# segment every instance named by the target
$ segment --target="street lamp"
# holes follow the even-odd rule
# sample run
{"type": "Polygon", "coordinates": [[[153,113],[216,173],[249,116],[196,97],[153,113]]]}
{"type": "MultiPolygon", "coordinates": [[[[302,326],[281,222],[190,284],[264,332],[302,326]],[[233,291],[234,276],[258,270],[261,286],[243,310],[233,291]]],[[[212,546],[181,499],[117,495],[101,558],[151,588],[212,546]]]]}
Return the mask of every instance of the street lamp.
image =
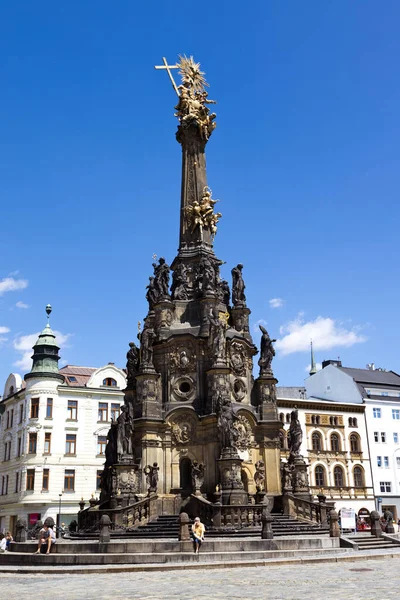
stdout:
{"type": "Polygon", "coordinates": [[[61,537],[61,507],[62,493],[63,493],[62,491],[59,495],[59,509],[57,517],[57,526],[56,537],[59,538],[61,537]]]}

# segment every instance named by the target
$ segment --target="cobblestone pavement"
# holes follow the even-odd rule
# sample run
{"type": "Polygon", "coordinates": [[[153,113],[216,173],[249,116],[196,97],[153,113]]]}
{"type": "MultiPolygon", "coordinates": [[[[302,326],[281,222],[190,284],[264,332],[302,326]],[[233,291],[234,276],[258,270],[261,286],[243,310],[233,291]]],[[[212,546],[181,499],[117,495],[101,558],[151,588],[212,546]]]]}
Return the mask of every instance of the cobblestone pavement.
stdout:
{"type": "Polygon", "coordinates": [[[400,563],[398,557],[381,560],[373,559],[365,561],[258,567],[207,570],[102,574],[30,575],[0,574],[0,585],[5,595],[20,600],[45,597],[48,593],[52,599],[91,600],[125,599],[158,600],[182,599],[199,600],[211,599],[242,600],[296,600],[303,598],[310,600],[389,600],[399,597],[400,563]]]}

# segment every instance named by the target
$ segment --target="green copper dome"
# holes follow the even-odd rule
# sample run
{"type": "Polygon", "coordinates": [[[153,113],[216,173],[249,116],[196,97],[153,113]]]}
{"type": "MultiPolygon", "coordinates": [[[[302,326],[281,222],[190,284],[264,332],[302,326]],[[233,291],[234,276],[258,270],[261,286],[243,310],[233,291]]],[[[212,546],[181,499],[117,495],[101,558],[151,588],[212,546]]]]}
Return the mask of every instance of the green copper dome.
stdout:
{"type": "MultiPolygon", "coordinates": [[[[58,346],[56,342],[56,337],[48,322],[43,330],[40,334],[33,348],[34,352],[32,356],[33,362],[31,372],[25,375],[25,380],[32,378],[43,377],[47,377],[60,379],[60,381],[64,381],[64,376],[59,373],[58,360],[59,362],[60,357],[58,353],[60,348],[58,346]]],[[[48,318],[52,310],[50,305],[46,305],[46,311],[48,318]]]]}

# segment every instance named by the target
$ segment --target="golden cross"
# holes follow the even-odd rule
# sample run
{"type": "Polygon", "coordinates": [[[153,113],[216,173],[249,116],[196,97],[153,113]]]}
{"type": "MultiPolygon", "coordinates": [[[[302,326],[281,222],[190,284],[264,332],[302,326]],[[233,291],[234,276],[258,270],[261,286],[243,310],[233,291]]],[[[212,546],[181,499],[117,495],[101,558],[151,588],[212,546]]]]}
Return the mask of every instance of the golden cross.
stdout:
{"type": "Polygon", "coordinates": [[[167,61],[165,57],[163,57],[163,59],[164,65],[153,67],[157,70],[167,70],[168,75],[171,81],[173,87],[178,97],[180,97],[179,91],[177,87],[171,72],[170,69],[178,69],[179,65],[178,64],[172,65],[168,65],[167,61]]]}

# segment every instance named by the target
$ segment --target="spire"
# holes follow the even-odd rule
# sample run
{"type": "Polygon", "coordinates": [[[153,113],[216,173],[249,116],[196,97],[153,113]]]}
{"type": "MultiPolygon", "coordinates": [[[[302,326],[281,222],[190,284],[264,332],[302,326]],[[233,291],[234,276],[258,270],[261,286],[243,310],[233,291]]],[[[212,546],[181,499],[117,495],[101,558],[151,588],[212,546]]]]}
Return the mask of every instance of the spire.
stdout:
{"type": "Polygon", "coordinates": [[[312,339],[310,343],[311,347],[311,366],[309,374],[310,376],[314,375],[317,371],[314,355],[312,339]]]}
{"type": "Polygon", "coordinates": [[[44,329],[39,335],[38,339],[33,347],[34,353],[32,357],[33,362],[31,371],[25,375],[24,379],[39,378],[56,378],[63,382],[65,377],[59,373],[58,363],[59,359],[58,351],[60,350],[56,342],[56,337],[50,326],[49,319],[52,309],[51,305],[49,304],[45,308],[47,315],[47,323],[44,329]]]}

